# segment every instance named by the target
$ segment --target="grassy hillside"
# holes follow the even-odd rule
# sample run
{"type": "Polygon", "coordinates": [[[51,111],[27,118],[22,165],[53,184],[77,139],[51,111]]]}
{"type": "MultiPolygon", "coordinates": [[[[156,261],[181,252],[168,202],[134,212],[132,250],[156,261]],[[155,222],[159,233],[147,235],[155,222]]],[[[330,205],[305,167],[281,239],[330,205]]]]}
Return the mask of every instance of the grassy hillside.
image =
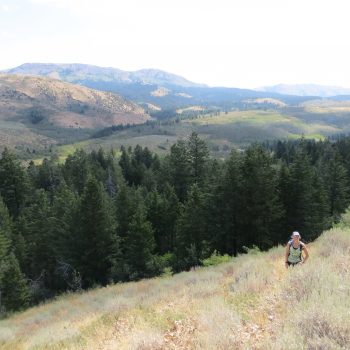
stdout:
{"type": "Polygon", "coordinates": [[[55,301],[14,315],[10,318],[0,322],[0,349],[215,349],[348,349],[350,342],[350,220],[348,215],[340,225],[325,233],[314,242],[309,244],[310,260],[303,266],[286,270],[284,266],[284,247],[277,247],[265,253],[254,252],[217,266],[198,269],[194,271],[181,273],[176,275],[137,282],[113,285],[84,293],[67,295],[59,298],[55,301]]]}
{"type": "Polygon", "coordinates": [[[110,93],[92,90],[81,86],[67,83],[53,79],[38,77],[4,74],[0,74],[0,148],[5,146],[15,147],[19,150],[34,149],[41,152],[54,144],[72,142],[86,138],[96,129],[118,124],[133,124],[142,123],[149,119],[142,108],[118,95],[110,93]]]}
{"type": "MultiPolygon", "coordinates": [[[[302,107],[294,109],[287,108],[266,110],[256,109],[242,111],[220,112],[204,115],[197,118],[186,118],[173,122],[164,122],[157,125],[140,125],[124,130],[118,131],[107,137],[90,139],[77,143],[58,147],[56,151],[60,157],[64,157],[79,147],[89,151],[101,147],[109,150],[110,148],[119,149],[120,145],[133,146],[138,144],[145,146],[157,153],[165,153],[169,151],[171,146],[177,139],[186,137],[194,131],[198,133],[201,138],[205,139],[213,155],[220,157],[224,157],[228,155],[232,147],[243,147],[253,142],[271,139],[293,139],[300,138],[303,134],[306,138],[323,139],[329,135],[350,132],[350,113],[345,112],[341,114],[328,112],[320,113],[309,112],[302,107]]],[[[308,104],[305,108],[312,108],[308,104]]]]}

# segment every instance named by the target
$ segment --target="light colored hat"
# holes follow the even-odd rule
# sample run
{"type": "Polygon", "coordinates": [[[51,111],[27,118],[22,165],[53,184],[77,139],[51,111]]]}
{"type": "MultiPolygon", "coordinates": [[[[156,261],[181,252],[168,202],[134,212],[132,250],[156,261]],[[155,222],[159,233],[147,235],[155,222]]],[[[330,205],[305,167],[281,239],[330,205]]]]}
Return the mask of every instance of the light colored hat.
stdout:
{"type": "Polygon", "coordinates": [[[292,237],[299,236],[300,236],[300,233],[296,231],[295,230],[292,234],[292,237]]]}

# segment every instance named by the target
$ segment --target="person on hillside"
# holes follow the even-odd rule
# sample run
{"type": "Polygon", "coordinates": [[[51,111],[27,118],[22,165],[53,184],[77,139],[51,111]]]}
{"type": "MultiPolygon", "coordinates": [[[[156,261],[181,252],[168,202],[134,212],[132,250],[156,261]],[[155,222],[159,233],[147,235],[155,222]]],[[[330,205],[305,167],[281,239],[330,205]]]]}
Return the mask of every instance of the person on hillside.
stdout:
{"type": "Polygon", "coordinates": [[[287,243],[285,257],[285,264],[286,268],[297,265],[304,264],[309,257],[309,253],[304,243],[300,241],[300,236],[299,232],[295,231],[294,230],[291,237],[292,239],[287,243]]]}

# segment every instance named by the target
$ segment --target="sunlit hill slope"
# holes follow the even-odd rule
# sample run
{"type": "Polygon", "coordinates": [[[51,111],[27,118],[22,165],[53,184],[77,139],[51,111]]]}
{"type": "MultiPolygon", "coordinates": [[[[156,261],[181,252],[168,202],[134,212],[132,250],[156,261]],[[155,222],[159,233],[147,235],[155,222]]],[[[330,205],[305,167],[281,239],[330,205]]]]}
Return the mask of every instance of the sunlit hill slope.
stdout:
{"type": "Polygon", "coordinates": [[[113,285],[88,292],[66,295],[52,302],[25,311],[0,322],[0,349],[216,349],[349,349],[350,339],[350,220],[348,214],[339,225],[324,234],[314,242],[309,244],[310,258],[306,264],[298,268],[286,270],[284,266],[284,247],[277,247],[265,253],[253,252],[222,264],[176,275],[130,283],[113,285]]]}
{"type": "Polygon", "coordinates": [[[18,75],[0,74],[0,147],[6,146],[11,147],[35,147],[39,149],[45,146],[49,146],[58,142],[75,141],[88,136],[88,130],[106,127],[118,124],[135,124],[142,123],[149,119],[142,108],[118,95],[112,93],[99,91],[49,78],[18,75]]]}

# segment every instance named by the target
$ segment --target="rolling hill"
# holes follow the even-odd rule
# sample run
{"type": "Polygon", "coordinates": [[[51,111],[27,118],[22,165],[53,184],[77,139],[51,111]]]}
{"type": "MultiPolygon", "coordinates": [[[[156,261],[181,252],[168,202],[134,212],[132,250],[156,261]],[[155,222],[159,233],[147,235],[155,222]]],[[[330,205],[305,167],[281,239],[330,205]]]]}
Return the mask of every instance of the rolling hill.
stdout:
{"type": "Polygon", "coordinates": [[[262,142],[275,139],[295,139],[303,137],[320,140],[332,135],[346,134],[350,133],[350,106],[343,102],[340,108],[336,101],[325,105],[320,104],[318,100],[296,108],[286,107],[271,109],[254,109],[226,112],[219,112],[208,114],[201,114],[191,117],[174,118],[169,121],[154,121],[121,130],[109,128],[95,134],[92,138],[72,144],[60,146],[54,150],[61,158],[65,158],[68,154],[79,148],[89,151],[96,150],[101,147],[107,150],[112,148],[119,149],[121,145],[134,147],[139,144],[157,153],[164,154],[170,151],[171,146],[179,139],[186,138],[194,131],[205,140],[211,152],[214,157],[224,158],[228,156],[232,147],[243,148],[254,142],[262,142]]]}
{"type": "Polygon", "coordinates": [[[5,350],[44,349],[129,349],[253,349],[258,350],[303,349],[348,349],[350,341],[350,320],[348,315],[350,306],[350,229],[349,213],[338,226],[326,232],[314,242],[309,244],[310,258],[305,265],[286,270],[284,266],[284,247],[276,247],[264,253],[254,251],[219,265],[201,268],[188,272],[148,280],[112,285],[82,293],[69,294],[49,303],[38,306],[0,321],[0,347],[5,350]]]}
{"type": "Polygon", "coordinates": [[[64,82],[56,79],[10,74],[0,74],[0,146],[15,146],[20,149],[31,148],[43,149],[53,144],[71,142],[88,137],[93,132],[97,129],[119,124],[132,124],[143,123],[150,118],[141,107],[116,94],[89,89],[85,87],[64,82]]]}

